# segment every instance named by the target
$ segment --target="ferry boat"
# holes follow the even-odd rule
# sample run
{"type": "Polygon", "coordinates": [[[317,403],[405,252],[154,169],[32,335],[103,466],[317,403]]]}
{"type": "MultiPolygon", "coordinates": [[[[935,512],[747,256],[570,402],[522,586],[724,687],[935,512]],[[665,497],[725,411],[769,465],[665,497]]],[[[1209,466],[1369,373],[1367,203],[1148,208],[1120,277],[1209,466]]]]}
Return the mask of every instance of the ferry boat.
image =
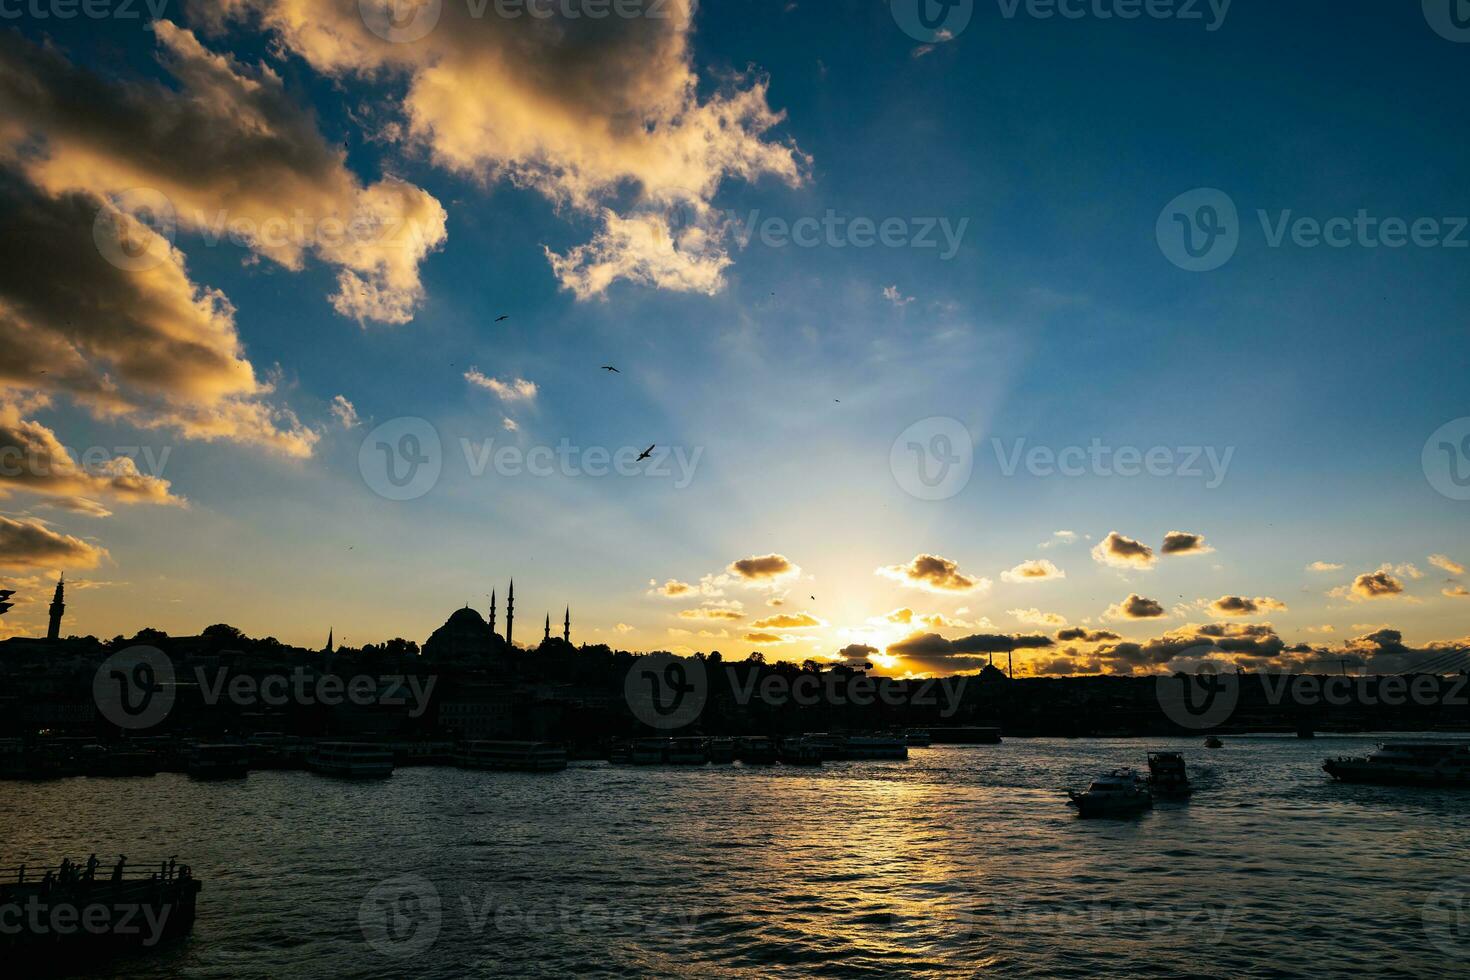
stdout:
{"type": "Polygon", "coordinates": [[[1366,757],[1343,757],[1324,760],[1323,769],[1334,778],[1344,782],[1401,785],[1446,786],[1470,786],[1470,742],[1432,742],[1390,741],[1380,743],[1376,751],[1366,757]]]}
{"type": "Polygon", "coordinates": [[[188,776],[199,779],[240,778],[247,776],[250,768],[250,754],[247,746],[231,744],[201,744],[194,747],[186,765],[188,776]]]}
{"type": "Polygon", "coordinates": [[[796,740],[818,751],[821,762],[840,761],[849,758],[847,744],[848,740],[843,736],[824,733],[813,733],[801,737],[796,740]]]}
{"type": "Polygon", "coordinates": [[[930,732],[918,730],[912,730],[904,734],[906,744],[910,747],[930,747],[932,743],[932,736],[930,732]]]}
{"type": "Polygon", "coordinates": [[[631,748],[630,757],[630,762],[635,765],[654,765],[663,763],[666,759],[667,749],[670,740],[666,738],[642,738],[634,741],[631,748]]]}
{"type": "Polygon", "coordinates": [[[882,736],[850,736],[845,741],[845,758],[855,760],[906,760],[908,756],[908,744],[905,739],[882,736]]]}
{"type": "Polygon", "coordinates": [[[466,741],[455,754],[455,763],[461,768],[504,771],[547,772],[560,771],[567,768],[567,752],[563,746],[549,742],[486,740],[466,741]]]}
{"type": "Polygon", "coordinates": [[[354,778],[384,778],[393,774],[394,766],[391,752],[382,746],[366,743],[340,742],[319,742],[308,757],[307,767],[318,774],[354,778]]]}
{"type": "Polygon", "coordinates": [[[1080,793],[1069,790],[1070,803],[1077,808],[1081,817],[1130,815],[1152,808],[1153,798],[1147,786],[1133,768],[1119,768],[1094,779],[1086,790],[1080,793]]]}
{"type": "Polygon", "coordinates": [[[737,742],[737,757],[744,765],[770,765],[776,762],[777,753],[776,746],[770,738],[762,736],[748,736],[740,738],[737,742]]]}
{"type": "Polygon", "coordinates": [[[692,765],[705,765],[708,760],[705,744],[705,740],[701,737],[681,737],[672,739],[669,745],[667,759],[671,764],[692,765]]]}
{"type": "Polygon", "coordinates": [[[779,746],[779,758],[784,765],[804,766],[821,766],[824,760],[823,748],[809,737],[783,738],[779,746]]]}
{"type": "Polygon", "coordinates": [[[1184,759],[1181,753],[1173,751],[1148,752],[1148,764],[1150,772],[1148,779],[1149,787],[1155,795],[1178,797],[1190,795],[1193,789],[1188,778],[1184,759]]]}
{"type": "Polygon", "coordinates": [[[734,739],[726,737],[709,738],[706,748],[709,762],[717,764],[725,764],[734,762],[736,752],[736,748],[734,739]]]}

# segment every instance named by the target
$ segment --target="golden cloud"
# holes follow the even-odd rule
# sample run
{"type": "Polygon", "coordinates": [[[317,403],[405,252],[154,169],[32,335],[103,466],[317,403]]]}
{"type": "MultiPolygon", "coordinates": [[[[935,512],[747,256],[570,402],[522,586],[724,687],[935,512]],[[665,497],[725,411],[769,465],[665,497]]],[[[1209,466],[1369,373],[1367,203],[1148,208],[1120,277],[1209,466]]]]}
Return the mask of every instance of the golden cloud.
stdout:
{"type": "Polygon", "coordinates": [[[1152,568],[1156,559],[1152,548],[1136,540],[1123,535],[1116,531],[1112,531],[1092,549],[1091,553],[1095,561],[1115,568],[1144,570],[1152,568]]]}
{"type": "Polygon", "coordinates": [[[942,556],[919,554],[907,564],[879,567],[875,573],[909,587],[940,593],[963,593],[983,591],[992,585],[989,579],[972,577],[960,572],[957,563],[942,556]]]}
{"type": "Polygon", "coordinates": [[[53,531],[40,521],[30,520],[17,520],[0,515],[0,567],[28,569],[83,568],[96,567],[102,559],[109,557],[107,550],[75,537],[53,531]]]}

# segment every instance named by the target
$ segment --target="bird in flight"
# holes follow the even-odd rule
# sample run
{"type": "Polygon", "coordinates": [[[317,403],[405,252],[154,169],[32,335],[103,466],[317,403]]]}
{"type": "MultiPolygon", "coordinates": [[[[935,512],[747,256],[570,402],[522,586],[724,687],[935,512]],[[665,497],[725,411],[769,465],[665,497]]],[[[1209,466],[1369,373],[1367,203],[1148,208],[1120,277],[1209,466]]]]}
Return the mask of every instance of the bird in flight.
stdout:
{"type": "Polygon", "coordinates": [[[501,322],[508,319],[508,315],[502,315],[498,316],[494,322],[501,322]]]}
{"type": "Polygon", "coordinates": [[[603,365],[600,369],[613,373],[621,373],[619,369],[614,366],[608,365],[603,365]]]}
{"type": "Polygon", "coordinates": [[[640,461],[650,457],[655,445],[651,445],[639,455],[635,461],[640,461]]]}

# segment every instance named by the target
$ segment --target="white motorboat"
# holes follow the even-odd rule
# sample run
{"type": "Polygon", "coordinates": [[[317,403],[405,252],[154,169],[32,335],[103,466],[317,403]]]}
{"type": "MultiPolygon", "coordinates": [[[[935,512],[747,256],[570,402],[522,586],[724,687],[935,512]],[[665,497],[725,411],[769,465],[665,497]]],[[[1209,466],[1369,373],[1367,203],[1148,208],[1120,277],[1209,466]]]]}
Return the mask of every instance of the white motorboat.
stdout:
{"type": "Polygon", "coordinates": [[[1323,769],[1335,778],[1345,782],[1404,785],[1447,786],[1470,786],[1470,743],[1449,741],[1390,741],[1381,743],[1376,751],[1366,757],[1344,757],[1324,760],[1323,769]]]}
{"type": "Polygon", "coordinates": [[[1068,791],[1071,804],[1076,806],[1081,817],[1128,815],[1150,809],[1153,804],[1153,797],[1146,784],[1133,768],[1119,768],[1094,779],[1084,792],[1068,791]]]}

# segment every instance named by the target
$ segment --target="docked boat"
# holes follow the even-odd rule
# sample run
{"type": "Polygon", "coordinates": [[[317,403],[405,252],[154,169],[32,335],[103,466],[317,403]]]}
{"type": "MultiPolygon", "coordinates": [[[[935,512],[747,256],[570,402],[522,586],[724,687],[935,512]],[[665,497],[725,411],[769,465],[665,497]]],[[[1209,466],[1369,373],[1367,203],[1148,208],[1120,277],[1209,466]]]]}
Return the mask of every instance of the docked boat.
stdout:
{"type": "Polygon", "coordinates": [[[549,742],[490,740],[476,740],[463,743],[454,754],[455,764],[461,768],[502,771],[545,772],[561,771],[567,768],[567,752],[563,746],[549,742]]]}
{"type": "Polygon", "coordinates": [[[657,765],[666,761],[668,746],[671,740],[667,738],[642,738],[634,741],[631,747],[629,761],[635,765],[657,765]]]}
{"type": "Polygon", "coordinates": [[[821,766],[824,760],[823,746],[809,737],[783,738],[779,746],[779,757],[782,764],[797,766],[821,766]]]}
{"type": "Polygon", "coordinates": [[[186,770],[190,777],[200,779],[241,778],[247,776],[250,768],[250,752],[247,746],[232,744],[201,744],[196,746],[188,758],[186,770]]]}
{"type": "Polygon", "coordinates": [[[1397,785],[1444,786],[1470,786],[1470,742],[1433,742],[1391,741],[1380,743],[1376,751],[1366,757],[1343,757],[1324,760],[1323,767],[1332,777],[1343,782],[1397,785]]]}
{"type": "Polygon", "coordinates": [[[632,760],[632,743],[628,740],[615,738],[610,742],[608,756],[609,764],[629,764],[632,760]]]}
{"type": "Polygon", "coordinates": [[[735,760],[736,748],[734,739],[726,737],[716,737],[708,740],[706,747],[709,762],[717,764],[724,764],[731,763],[735,760]]]}
{"type": "Polygon", "coordinates": [[[81,752],[82,772],[89,777],[114,777],[155,776],[159,770],[159,757],[153,753],[140,751],[110,750],[100,745],[85,745],[81,752]]]}
{"type": "Polygon", "coordinates": [[[845,758],[853,760],[906,760],[908,756],[908,744],[905,739],[883,736],[851,736],[845,739],[845,758]]]}
{"type": "Polygon", "coordinates": [[[701,737],[681,737],[672,739],[668,751],[668,763],[681,765],[705,765],[708,761],[705,739],[701,737]]]}
{"type": "Polygon", "coordinates": [[[1181,753],[1173,751],[1148,752],[1148,764],[1150,773],[1147,784],[1154,795],[1168,797],[1181,797],[1191,795],[1193,788],[1188,778],[1184,759],[1181,753]]]}
{"type": "Polygon", "coordinates": [[[308,757],[307,765],[310,770],[319,774],[351,778],[384,778],[393,774],[394,766],[391,752],[382,746],[368,743],[338,742],[319,742],[308,757]]]}
{"type": "Polygon", "coordinates": [[[1208,736],[1204,741],[1204,747],[1211,749],[1217,749],[1222,748],[1224,743],[1221,739],[1215,736],[1208,736]]]}
{"type": "Polygon", "coordinates": [[[1077,808],[1081,817],[1122,816],[1136,813],[1152,808],[1154,798],[1146,784],[1132,768],[1119,768],[1094,779],[1084,792],[1068,791],[1071,804],[1077,808]]]}
{"type": "Polygon", "coordinates": [[[905,743],[910,747],[929,747],[932,743],[932,736],[930,732],[918,730],[912,730],[904,734],[905,743]]]}
{"type": "Polygon", "coordinates": [[[744,765],[770,765],[776,762],[777,752],[775,744],[770,738],[762,736],[747,736],[736,740],[737,757],[744,765]]]}

